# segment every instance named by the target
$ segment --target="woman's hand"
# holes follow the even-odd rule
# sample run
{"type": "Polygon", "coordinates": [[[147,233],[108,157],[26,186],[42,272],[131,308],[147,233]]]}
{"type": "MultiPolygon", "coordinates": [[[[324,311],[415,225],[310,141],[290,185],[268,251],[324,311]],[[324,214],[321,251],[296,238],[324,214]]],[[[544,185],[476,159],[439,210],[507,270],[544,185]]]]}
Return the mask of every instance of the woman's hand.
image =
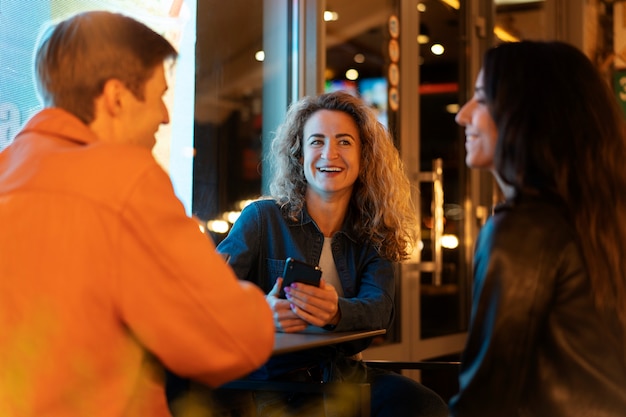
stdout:
{"type": "Polygon", "coordinates": [[[290,301],[278,297],[279,291],[282,284],[282,278],[279,277],[271,291],[266,295],[266,299],[273,312],[274,323],[276,330],[287,333],[294,332],[298,332],[304,330],[309,324],[301,318],[292,310],[290,301]]]}
{"type": "Polygon", "coordinates": [[[338,295],[334,287],[321,278],[319,287],[314,286],[297,282],[285,288],[285,292],[291,311],[303,320],[315,326],[322,327],[329,325],[335,325],[339,322],[340,316],[340,312],[338,308],[338,295]]]}

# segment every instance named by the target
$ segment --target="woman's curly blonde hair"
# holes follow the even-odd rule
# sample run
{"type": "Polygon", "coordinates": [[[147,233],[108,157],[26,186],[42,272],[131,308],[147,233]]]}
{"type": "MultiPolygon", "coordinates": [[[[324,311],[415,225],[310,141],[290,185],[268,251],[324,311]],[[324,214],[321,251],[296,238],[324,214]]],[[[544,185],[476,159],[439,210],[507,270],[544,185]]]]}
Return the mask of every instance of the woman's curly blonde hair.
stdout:
{"type": "Polygon", "coordinates": [[[270,184],[270,194],[294,221],[298,219],[305,204],[305,192],[307,187],[302,160],[303,129],[305,124],[312,114],[320,110],[342,111],[352,117],[358,126],[361,142],[361,165],[359,175],[354,187],[349,210],[353,219],[352,230],[359,239],[369,241],[382,257],[395,262],[407,259],[410,255],[417,238],[417,218],[411,197],[411,187],[398,152],[388,131],[377,119],[375,113],[366,103],[350,94],[341,91],[306,97],[291,105],[284,121],[277,131],[271,146],[271,154],[267,156],[274,172],[270,184]]]}

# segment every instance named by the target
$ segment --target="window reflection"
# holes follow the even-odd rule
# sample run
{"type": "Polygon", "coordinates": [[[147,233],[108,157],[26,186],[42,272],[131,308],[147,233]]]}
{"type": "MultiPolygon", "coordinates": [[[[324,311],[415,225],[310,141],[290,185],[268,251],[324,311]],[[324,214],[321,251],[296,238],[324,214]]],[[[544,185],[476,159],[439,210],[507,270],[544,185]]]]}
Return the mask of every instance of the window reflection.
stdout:
{"type": "MultiPolygon", "coordinates": [[[[264,0],[236,0],[226,3],[216,0],[198,1],[198,23],[196,50],[197,61],[196,72],[196,95],[194,144],[196,151],[193,167],[193,214],[210,225],[209,229],[223,231],[224,213],[240,210],[237,206],[238,201],[256,197],[261,194],[261,174],[263,107],[263,60],[259,60],[258,52],[263,50],[263,39],[264,27],[263,16],[264,0]]],[[[224,234],[214,231],[210,234],[218,242],[224,234]]]]}

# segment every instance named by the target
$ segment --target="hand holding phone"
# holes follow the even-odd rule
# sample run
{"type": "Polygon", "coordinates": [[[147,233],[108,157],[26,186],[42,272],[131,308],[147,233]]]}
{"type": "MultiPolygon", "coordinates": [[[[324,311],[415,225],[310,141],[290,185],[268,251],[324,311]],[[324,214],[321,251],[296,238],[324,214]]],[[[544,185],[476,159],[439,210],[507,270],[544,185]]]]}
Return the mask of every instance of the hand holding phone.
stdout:
{"type": "Polygon", "coordinates": [[[279,295],[279,298],[286,298],[285,295],[284,288],[291,285],[294,282],[300,282],[315,286],[319,286],[322,272],[319,266],[315,266],[292,258],[287,258],[283,274],[283,280],[279,295]]]}

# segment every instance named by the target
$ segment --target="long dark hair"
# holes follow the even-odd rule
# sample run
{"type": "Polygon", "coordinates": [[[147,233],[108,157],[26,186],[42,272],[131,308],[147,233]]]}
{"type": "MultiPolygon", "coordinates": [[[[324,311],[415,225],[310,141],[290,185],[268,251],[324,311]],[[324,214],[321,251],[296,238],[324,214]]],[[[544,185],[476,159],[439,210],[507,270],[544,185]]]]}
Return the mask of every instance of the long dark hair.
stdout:
{"type": "Polygon", "coordinates": [[[568,207],[571,218],[576,227],[590,278],[595,302],[599,309],[617,317],[626,333],[626,207],[626,140],[624,132],[624,119],[608,84],[589,59],[577,48],[562,42],[524,42],[503,44],[488,51],[485,56],[483,70],[485,96],[499,133],[494,160],[495,169],[504,182],[514,187],[516,191],[529,190],[558,198],[568,207]]]}

